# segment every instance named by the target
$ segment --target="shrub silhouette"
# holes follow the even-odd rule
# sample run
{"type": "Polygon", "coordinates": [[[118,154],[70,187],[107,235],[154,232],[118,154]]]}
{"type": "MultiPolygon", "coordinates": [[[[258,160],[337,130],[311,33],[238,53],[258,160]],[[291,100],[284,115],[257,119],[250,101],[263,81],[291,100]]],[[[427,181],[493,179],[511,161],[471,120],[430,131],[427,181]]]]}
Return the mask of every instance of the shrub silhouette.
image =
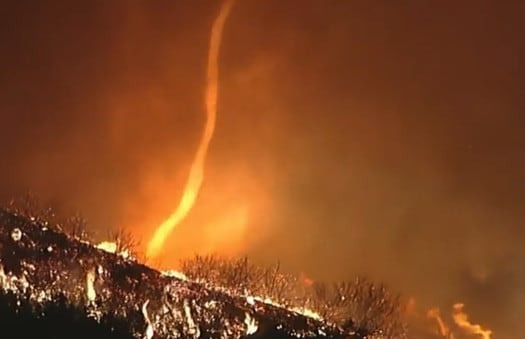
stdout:
{"type": "Polygon", "coordinates": [[[279,263],[270,267],[263,267],[253,264],[246,258],[222,258],[210,255],[204,256],[197,255],[192,258],[181,261],[182,272],[190,279],[206,283],[212,287],[222,287],[234,294],[242,294],[256,296],[290,308],[308,309],[318,314],[324,319],[344,328],[358,328],[363,336],[369,334],[381,335],[388,338],[407,338],[407,330],[402,318],[403,307],[399,296],[392,295],[385,286],[375,284],[363,278],[330,284],[320,283],[306,284],[299,277],[281,272],[279,263]]]}

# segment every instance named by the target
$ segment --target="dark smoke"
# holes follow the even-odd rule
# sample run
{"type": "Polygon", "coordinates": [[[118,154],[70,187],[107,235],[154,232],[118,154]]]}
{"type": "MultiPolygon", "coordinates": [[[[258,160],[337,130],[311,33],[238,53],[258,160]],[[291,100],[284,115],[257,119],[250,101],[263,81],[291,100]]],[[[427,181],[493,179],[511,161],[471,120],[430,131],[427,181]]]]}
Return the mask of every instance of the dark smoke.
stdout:
{"type": "MultiPolygon", "coordinates": [[[[221,213],[246,203],[250,206],[242,251],[263,262],[282,261],[291,271],[303,271],[319,280],[342,279],[361,273],[414,297],[423,304],[438,305],[445,313],[455,301],[465,302],[472,320],[493,328],[496,338],[510,338],[524,329],[519,320],[525,314],[524,227],[523,195],[525,191],[524,82],[523,4],[483,1],[446,2],[438,1],[278,1],[244,0],[237,5],[225,30],[222,58],[218,124],[210,152],[202,195],[188,221],[173,238],[170,254],[198,252],[201,234],[214,238],[213,220],[225,218],[221,213]]],[[[177,202],[205,120],[202,99],[209,28],[219,6],[218,1],[180,2],[75,1],[7,1],[1,6],[0,149],[0,191],[4,199],[30,188],[65,211],[81,211],[97,229],[127,225],[144,238],[177,202]]]]}

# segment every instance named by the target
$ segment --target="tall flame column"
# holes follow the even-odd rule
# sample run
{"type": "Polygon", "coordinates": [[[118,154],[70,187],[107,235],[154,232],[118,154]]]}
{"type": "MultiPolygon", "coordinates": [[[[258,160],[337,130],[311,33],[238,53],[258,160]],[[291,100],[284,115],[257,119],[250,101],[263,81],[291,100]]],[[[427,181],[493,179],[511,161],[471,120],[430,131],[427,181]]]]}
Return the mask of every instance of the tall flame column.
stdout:
{"type": "Polygon", "coordinates": [[[193,206],[200,190],[203,181],[204,165],[209,145],[213,135],[215,127],[217,110],[218,84],[219,73],[218,61],[223,29],[235,0],[226,0],[223,4],[218,15],[213,24],[211,32],[208,59],[205,98],[206,122],[204,132],[195,157],[191,167],[188,179],[180,201],[178,205],[171,215],[158,227],[148,245],[147,252],[147,257],[152,258],[156,257],[162,249],[166,239],[172,231],[187,215],[193,206]]]}

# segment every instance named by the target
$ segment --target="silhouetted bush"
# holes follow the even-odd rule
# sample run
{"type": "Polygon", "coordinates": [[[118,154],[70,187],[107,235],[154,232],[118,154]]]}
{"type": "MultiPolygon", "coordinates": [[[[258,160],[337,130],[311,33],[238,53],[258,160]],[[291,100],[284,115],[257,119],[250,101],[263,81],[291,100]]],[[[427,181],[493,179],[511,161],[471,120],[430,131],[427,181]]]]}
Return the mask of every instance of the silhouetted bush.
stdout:
{"type": "Polygon", "coordinates": [[[331,284],[316,283],[306,284],[299,277],[281,272],[279,264],[269,267],[261,267],[253,264],[246,258],[227,259],[214,256],[198,256],[182,261],[181,265],[183,273],[190,279],[207,283],[213,287],[222,287],[234,294],[242,294],[254,296],[288,307],[303,309],[308,309],[318,314],[324,319],[344,328],[360,328],[363,335],[370,334],[380,335],[389,338],[406,338],[406,327],[402,319],[402,304],[398,296],[392,295],[385,286],[374,284],[365,279],[358,278],[353,281],[342,282],[331,284]]]}
{"type": "Polygon", "coordinates": [[[130,256],[135,258],[139,258],[140,254],[138,250],[140,245],[140,241],[136,239],[130,231],[122,228],[109,232],[107,240],[108,241],[115,243],[116,247],[116,253],[122,253],[126,252],[130,256]]]}
{"type": "Polygon", "coordinates": [[[79,240],[90,241],[94,236],[88,231],[87,222],[85,218],[78,214],[64,218],[63,216],[56,212],[54,208],[48,204],[43,203],[37,196],[35,193],[29,191],[20,196],[12,198],[6,206],[2,206],[5,210],[17,215],[27,218],[38,224],[45,225],[56,230],[66,233],[67,235],[79,240]]]}

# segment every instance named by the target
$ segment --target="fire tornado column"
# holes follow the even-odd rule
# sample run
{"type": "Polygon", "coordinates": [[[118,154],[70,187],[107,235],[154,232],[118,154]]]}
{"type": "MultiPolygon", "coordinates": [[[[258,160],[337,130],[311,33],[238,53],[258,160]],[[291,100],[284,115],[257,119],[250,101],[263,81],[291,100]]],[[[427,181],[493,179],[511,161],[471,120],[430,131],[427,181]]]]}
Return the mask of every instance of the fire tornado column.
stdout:
{"type": "Polygon", "coordinates": [[[162,249],[165,240],[171,232],[187,215],[194,204],[197,197],[203,180],[204,164],[209,145],[214,132],[216,120],[218,89],[218,60],[223,28],[235,0],[226,0],[223,4],[218,15],[213,24],[211,31],[207,69],[207,77],[205,97],[206,121],[202,138],[190,170],[189,176],[179,204],[170,216],[162,223],[158,227],[148,245],[147,252],[147,257],[152,258],[156,257],[162,249]]]}

